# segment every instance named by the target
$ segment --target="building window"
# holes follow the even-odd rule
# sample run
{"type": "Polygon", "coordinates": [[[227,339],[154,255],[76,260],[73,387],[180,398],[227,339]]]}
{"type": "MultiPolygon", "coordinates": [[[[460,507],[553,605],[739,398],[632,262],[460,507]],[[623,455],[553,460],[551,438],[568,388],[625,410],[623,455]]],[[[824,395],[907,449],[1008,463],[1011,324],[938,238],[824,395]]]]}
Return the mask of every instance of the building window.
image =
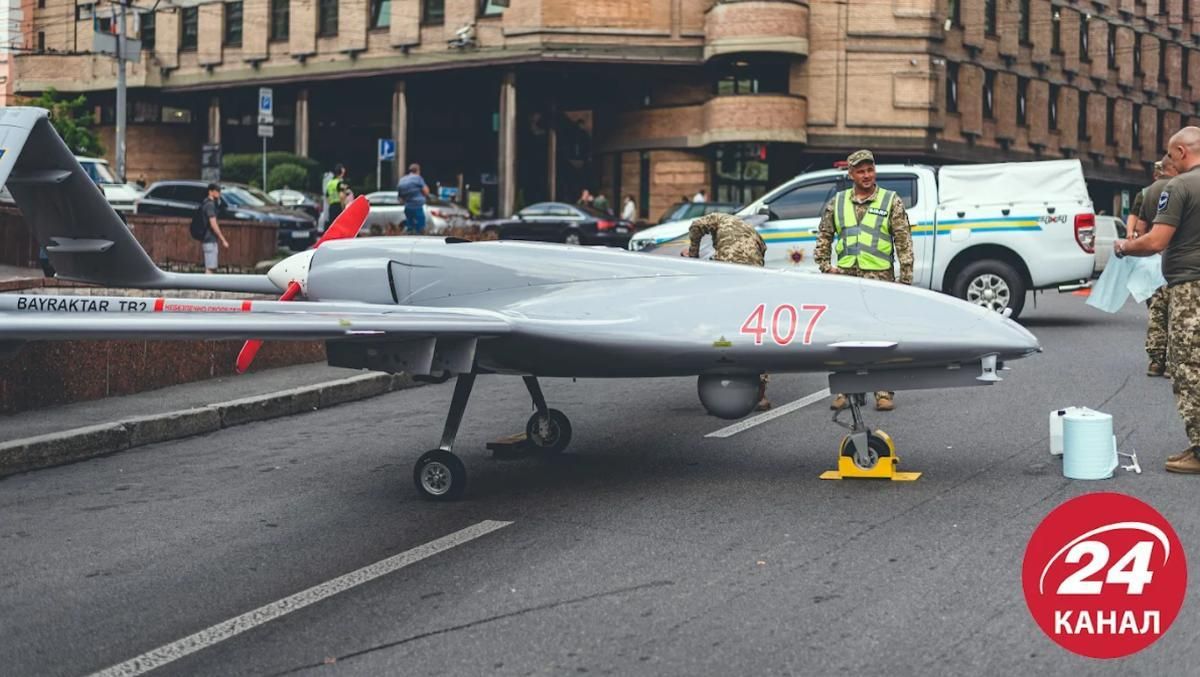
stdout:
{"type": "Polygon", "coordinates": [[[182,34],[180,44],[181,51],[196,50],[198,43],[198,16],[199,8],[195,6],[190,7],[186,7],[182,9],[182,34]]]}
{"type": "Polygon", "coordinates": [[[753,63],[739,59],[721,66],[716,72],[716,79],[714,85],[714,93],[718,95],[735,95],[765,93],[788,93],[788,67],[786,63],[772,62],[753,63]]]}
{"type": "Polygon", "coordinates": [[[948,0],[947,13],[950,26],[957,27],[962,27],[961,16],[961,0],[948,0]]]}
{"type": "Polygon", "coordinates": [[[1158,0],[1158,8],[1157,15],[1164,16],[1168,14],[1168,5],[1167,0],[1158,0]]]}
{"type": "Polygon", "coordinates": [[[289,38],[290,22],[290,13],[289,0],[271,0],[270,41],[287,41],[289,38]]]}
{"type": "Polygon", "coordinates": [[[376,29],[390,27],[391,0],[371,0],[371,28],[376,29]]]}
{"type": "Polygon", "coordinates": [[[1020,43],[1026,45],[1030,44],[1030,26],[1031,4],[1030,0],[1020,0],[1019,9],[1019,39],[1020,43]]]}
{"type": "Polygon", "coordinates": [[[1062,54],[1061,43],[1061,21],[1060,10],[1054,9],[1052,16],[1052,39],[1051,52],[1054,54],[1062,54]]]}
{"type": "Polygon", "coordinates": [[[37,5],[38,9],[44,9],[46,6],[46,0],[38,0],[37,5]]]}
{"type": "Polygon", "coordinates": [[[1117,31],[1115,24],[1109,24],[1108,30],[1107,51],[1107,64],[1109,69],[1117,69],[1116,51],[1117,31]]]}
{"type": "Polygon", "coordinates": [[[1140,132],[1142,106],[1139,104],[1134,104],[1133,108],[1132,127],[1132,148],[1139,151],[1142,147],[1140,132]]]}
{"type": "Polygon", "coordinates": [[[242,45],[243,27],[243,1],[228,2],[225,7],[225,45],[233,47],[239,47],[242,45]]]}
{"type": "Polygon", "coordinates": [[[997,23],[997,0],[984,0],[984,22],[985,34],[991,36],[996,35],[997,23]]]}
{"type": "Polygon", "coordinates": [[[1078,126],[1077,135],[1079,140],[1084,141],[1088,139],[1088,100],[1089,96],[1087,92],[1080,92],[1078,98],[1079,104],[1078,126]]]}
{"type": "Polygon", "coordinates": [[[318,33],[318,37],[329,37],[336,36],[338,32],[338,0],[319,0],[318,33]]]}
{"type": "Polygon", "coordinates": [[[1028,88],[1029,80],[1023,77],[1019,77],[1017,84],[1017,100],[1016,121],[1018,126],[1025,126],[1027,123],[1027,110],[1028,88]]]}
{"type": "Polygon", "coordinates": [[[640,218],[647,219],[650,213],[651,158],[649,151],[641,151],[640,155],[639,170],[639,189],[638,208],[640,218]]]}
{"type": "Polygon", "coordinates": [[[1135,33],[1135,36],[1133,52],[1133,63],[1135,76],[1145,75],[1142,68],[1142,33],[1135,33]]]}
{"type": "Polygon", "coordinates": [[[445,15],[445,0],[422,0],[422,24],[429,25],[440,25],[444,23],[445,15]]]}
{"type": "Polygon", "coordinates": [[[1190,50],[1183,48],[1181,50],[1181,73],[1182,85],[1185,87],[1190,87],[1190,50]]]}
{"type": "Polygon", "coordinates": [[[497,2],[494,0],[479,0],[479,7],[478,16],[482,17],[501,16],[509,3],[506,1],[497,2]]]}
{"type": "Polygon", "coordinates": [[[1058,110],[1060,95],[1060,86],[1052,84],[1049,89],[1048,122],[1048,128],[1052,131],[1058,131],[1059,127],[1058,122],[1058,110]]]}
{"type": "Polygon", "coordinates": [[[984,83],[982,93],[983,117],[989,120],[995,120],[994,99],[995,73],[992,71],[985,71],[984,83]]]}
{"type": "Polygon", "coordinates": [[[1168,81],[1166,64],[1167,60],[1167,41],[1159,39],[1159,45],[1158,74],[1157,78],[1160,83],[1165,83],[1168,81]]]}
{"type": "Polygon", "coordinates": [[[140,15],[140,37],[142,44],[143,50],[153,51],[155,47],[156,31],[156,12],[148,11],[140,15]]]}
{"type": "Polygon", "coordinates": [[[192,121],[192,114],[189,109],[177,108],[163,105],[162,110],[162,123],[185,124],[190,124],[192,121]]]}
{"type": "Polygon", "coordinates": [[[1080,61],[1090,61],[1089,49],[1088,23],[1087,14],[1079,14],[1079,57],[1080,61]]]}
{"type": "Polygon", "coordinates": [[[1106,144],[1111,146],[1116,144],[1115,127],[1115,99],[1108,98],[1106,102],[1106,144]]]}
{"type": "Polygon", "coordinates": [[[770,187],[766,145],[757,143],[716,144],[714,152],[714,174],[715,188],[713,200],[719,202],[732,202],[740,204],[749,204],[766,193],[770,187]]]}
{"type": "Polygon", "coordinates": [[[946,113],[958,113],[958,80],[959,66],[957,63],[949,62],[946,67],[946,113]]]}
{"type": "Polygon", "coordinates": [[[40,30],[37,34],[37,52],[45,52],[46,49],[45,32],[40,30]]]}

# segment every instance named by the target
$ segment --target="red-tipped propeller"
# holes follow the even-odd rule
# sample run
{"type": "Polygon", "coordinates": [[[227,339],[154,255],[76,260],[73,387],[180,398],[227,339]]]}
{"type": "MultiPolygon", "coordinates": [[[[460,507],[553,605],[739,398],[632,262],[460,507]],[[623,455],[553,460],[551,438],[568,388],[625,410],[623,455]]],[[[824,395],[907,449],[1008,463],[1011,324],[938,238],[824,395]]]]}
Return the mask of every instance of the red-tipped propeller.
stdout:
{"type": "MultiPolygon", "coordinates": [[[[323,242],[355,237],[359,232],[369,213],[369,203],[365,196],[360,196],[347,206],[327,229],[321,238],[313,245],[313,249],[320,247],[323,242]]],[[[262,340],[253,339],[246,341],[237,358],[236,369],[239,374],[246,373],[262,344],[262,340]]],[[[287,288],[278,301],[292,301],[301,291],[301,284],[294,280],[289,282],[287,288]]]]}

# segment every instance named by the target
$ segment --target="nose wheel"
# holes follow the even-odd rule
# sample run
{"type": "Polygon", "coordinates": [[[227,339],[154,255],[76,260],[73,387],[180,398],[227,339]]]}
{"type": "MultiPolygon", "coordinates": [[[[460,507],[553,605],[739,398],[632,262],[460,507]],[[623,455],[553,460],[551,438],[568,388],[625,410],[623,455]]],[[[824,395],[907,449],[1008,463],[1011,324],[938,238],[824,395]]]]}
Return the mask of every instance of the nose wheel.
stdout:
{"type": "Polygon", "coordinates": [[[461,460],[454,453],[441,449],[436,449],[425,453],[419,458],[414,467],[413,476],[415,485],[423,497],[432,500],[450,501],[461,497],[466,487],[466,469],[461,460]]]}
{"type": "Polygon", "coordinates": [[[571,441],[572,429],[568,417],[562,412],[555,409],[547,409],[545,413],[535,412],[528,420],[526,427],[526,436],[529,443],[537,450],[548,455],[558,454],[565,450],[571,441]]]}
{"type": "Polygon", "coordinates": [[[840,421],[841,410],[834,414],[833,421],[851,432],[840,441],[838,459],[838,469],[824,472],[819,478],[831,480],[873,478],[897,481],[912,481],[920,478],[921,472],[902,472],[897,469],[899,461],[892,438],[884,431],[870,429],[863,419],[861,408],[865,403],[865,393],[849,394],[849,401],[852,420],[849,424],[840,421]]]}

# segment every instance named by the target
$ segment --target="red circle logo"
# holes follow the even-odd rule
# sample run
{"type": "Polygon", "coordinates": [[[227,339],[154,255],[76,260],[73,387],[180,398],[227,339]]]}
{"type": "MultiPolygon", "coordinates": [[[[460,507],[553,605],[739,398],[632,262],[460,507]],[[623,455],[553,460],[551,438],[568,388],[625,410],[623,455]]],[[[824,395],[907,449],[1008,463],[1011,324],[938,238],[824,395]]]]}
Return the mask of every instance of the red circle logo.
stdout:
{"type": "Polygon", "coordinates": [[[1156,509],[1135,498],[1119,493],[1093,493],[1068,500],[1050,513],[1034,531],[1024,554],[1022,581],[1026,602],[1037,624],[1053,641],[1071,652],[1094,658],[1118,658],[1143,650],[1166,633],[1180,610],[1187,586],[1186,556],[1174,529],[1156,509]]]}

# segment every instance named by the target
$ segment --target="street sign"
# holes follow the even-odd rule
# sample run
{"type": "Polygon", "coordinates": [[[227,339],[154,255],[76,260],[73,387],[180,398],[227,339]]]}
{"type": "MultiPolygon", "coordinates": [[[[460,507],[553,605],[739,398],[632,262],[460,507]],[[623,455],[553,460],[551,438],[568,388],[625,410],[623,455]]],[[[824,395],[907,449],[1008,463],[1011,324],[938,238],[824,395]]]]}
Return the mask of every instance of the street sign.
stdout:
{"type": "MultiPolygon", "coordinates": [[[[273,124],[273,93],[271,88],[264,87],[259,89],[258,100],[258,123],[260,126],[273,124]]],[[[260,128],[260,136],[263,135],[260,128]]]]}
{"type": "Polygon", "coordinates": [[[389,161],[395,159],[396,147],[395,141],[391,139],[378,139],[378,159],[382,161],[389,161]]]}
{"type": "Polygon", "coordinates": [[[259,124],[258,127],[258,136],[264,138],[273,138],[273,125],[269,124],[259,124]]]}

